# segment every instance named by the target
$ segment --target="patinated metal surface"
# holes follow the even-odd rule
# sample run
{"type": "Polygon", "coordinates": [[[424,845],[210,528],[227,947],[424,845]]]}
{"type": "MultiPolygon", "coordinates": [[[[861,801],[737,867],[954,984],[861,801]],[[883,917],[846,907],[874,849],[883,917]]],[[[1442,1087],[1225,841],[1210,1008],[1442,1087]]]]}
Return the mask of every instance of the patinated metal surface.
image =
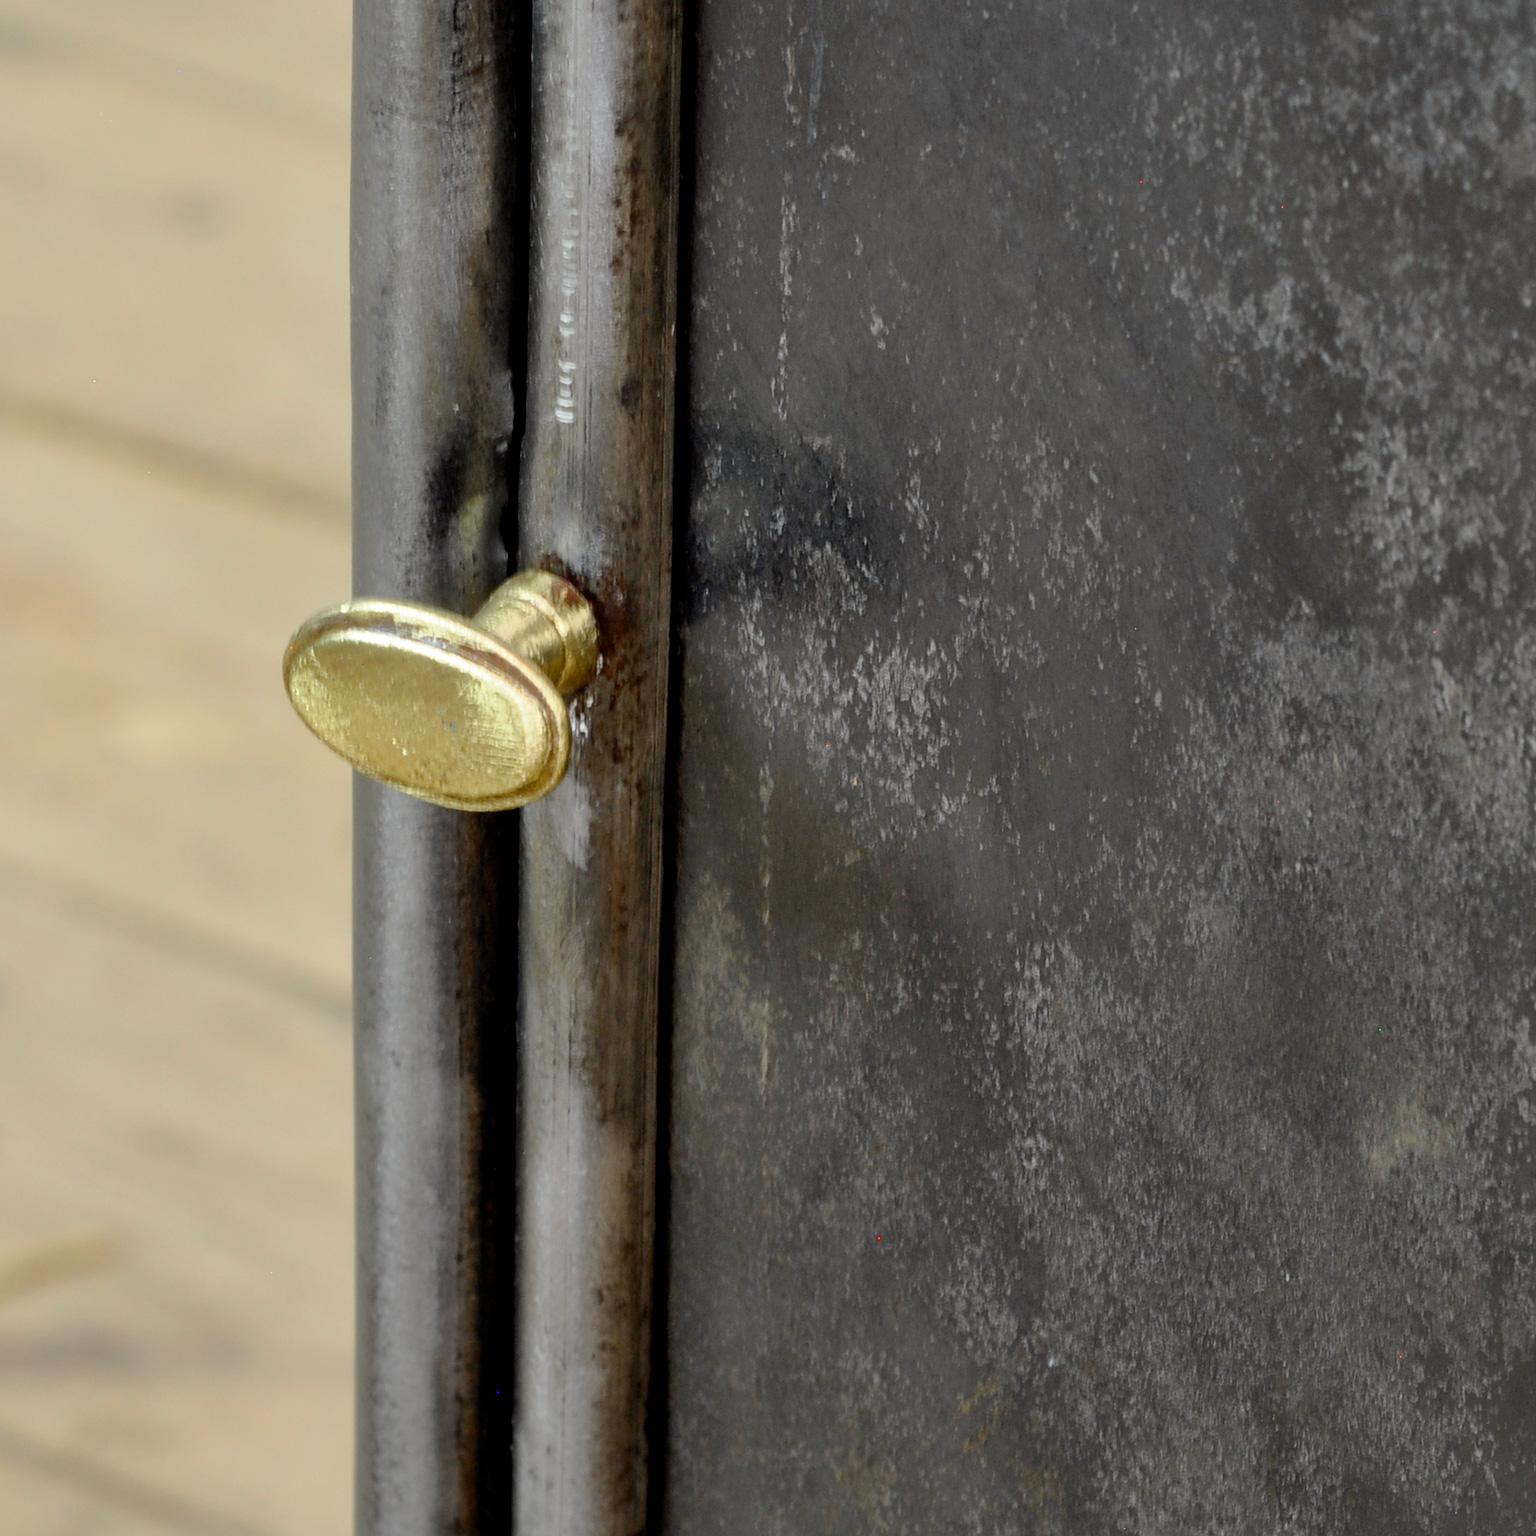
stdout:
{"type": "Polygon", "coordinates": [[[515,1527],[533,1536],[635,1536],[644,1523],[655,1167],[656,1061],[671,530],[679,19],[677,0],[542,0],[534,8],[531,162],[533,247],[527,417],[519,505],[522,560],[566,571],[596,606],[602,660],[597,679],[572,703],[575,738],[568,777],[558,792],[523,813],[515,1527]]]}
{"type": "MultiPolygon", "coordinates": [[[[357,1530],[365,1536],[436,1536],[504,1528],[510,1497],[509,1265],[499,1263],[510,1229],[513,1016],[515,1009],[515,817],[466,817],[362,780],[357,788],[355,893],[359,1246],[357,1530]]],[[[408,599],[471,612],[508,572],[500,535],[513,426],[513,368],[524,295],[514,240],[514,86],[527,76],[514,44],[511,8],[491,0],[359,0],[355,13],[353,241],[354,589],[359,595],[408,599]]]]}
{"type": "Polygon", "coordinates": [[[1367,0],[1362,5],[830,3],[714,0],[699,9],[689,397],[692,483],[684,552],[666,1523],[669,1534],[906,1532],[1443,1535],[1536,1528],[1536,1215],[1532,944],[1536,683],[1532,423],[1536,416],[1536,28],[1516,0],[1367,0]]]}

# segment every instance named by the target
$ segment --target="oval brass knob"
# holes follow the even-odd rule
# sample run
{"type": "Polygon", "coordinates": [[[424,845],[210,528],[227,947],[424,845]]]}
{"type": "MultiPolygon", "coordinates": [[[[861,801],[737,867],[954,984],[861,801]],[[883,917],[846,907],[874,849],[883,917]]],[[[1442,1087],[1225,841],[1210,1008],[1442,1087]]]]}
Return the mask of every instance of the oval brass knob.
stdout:
{"type": "Polygon", "coordinates": [[[360,599],[323,611],[302,624],[289,643],[283,662],[284,683],[298,715],[317,737],[359,771],[434,804],[462,810],[490,811],[519,807],[548,793],[562,781],[570,755],[571,729],[565,698],[594,677],[598,656],[597,627],[591,606],[576,588],[558,576],[534,569],[505,581],[471,620],[438,608],[402,601],[360,599]]]}

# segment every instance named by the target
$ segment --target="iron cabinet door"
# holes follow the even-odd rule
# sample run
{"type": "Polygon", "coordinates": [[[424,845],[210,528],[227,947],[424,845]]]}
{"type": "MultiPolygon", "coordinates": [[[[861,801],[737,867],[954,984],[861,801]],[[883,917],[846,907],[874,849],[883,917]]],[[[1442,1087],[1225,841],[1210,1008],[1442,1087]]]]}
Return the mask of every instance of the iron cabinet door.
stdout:
{"type": "Polygon", "coordinates": [[[694,9],[694,173],[686,277],[687,518],[678,530],[679,646],[665,1525],[673,1535],[907,1532],[1514,1534],[1536,1525],[1532,1130],[1533,491],[1536,54],[1529,6],[1393,0],[1351,6],[707,2],[694,9]]]}
{"type": "MultiPolygon", "coordinates": [[[[1515,1536],[1536,1527],[1529,1427],[1536,1379],[1533,710],[1536,39],[1524,0],[1368,0],[1357,6],[779,0],[539,0],[534,6],[359,4],[354,270],[359,592],[383,600],[328,617],[485,681],[487,666],[548,725],[538,806],[481,818],[366,786],[359,794],[360,1528],[368,1536],[507,1530],[526,1536],[802,1536],[881,1531],[1083,1536],[1515,1536]],[[565,601],[596,623],[584,694],[557,630],[565,601]]],[[[460,696],[433,694],[410,728],[457,730],[460,696]]]]}

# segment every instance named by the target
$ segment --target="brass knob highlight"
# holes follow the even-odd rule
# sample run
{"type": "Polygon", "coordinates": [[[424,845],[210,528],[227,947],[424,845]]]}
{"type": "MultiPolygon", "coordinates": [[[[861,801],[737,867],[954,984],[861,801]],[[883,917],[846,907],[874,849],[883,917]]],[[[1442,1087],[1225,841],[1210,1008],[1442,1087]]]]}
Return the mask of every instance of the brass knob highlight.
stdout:
{"type": "Polygon", "coordinates": [[[575,587],[558,576],[534,569],[506,580],[471,620],[438,608],[401,601],[361,599],[323,611],[302,624],[289,643],[283,662],[284,685],[299,716],[316,736],[360,772],[424,800],[458,810],[491,811],[520,807],[552,791],[564,777],[572,735],[565,699],[595,676],[599,641],[592,607],[575,587]]]}

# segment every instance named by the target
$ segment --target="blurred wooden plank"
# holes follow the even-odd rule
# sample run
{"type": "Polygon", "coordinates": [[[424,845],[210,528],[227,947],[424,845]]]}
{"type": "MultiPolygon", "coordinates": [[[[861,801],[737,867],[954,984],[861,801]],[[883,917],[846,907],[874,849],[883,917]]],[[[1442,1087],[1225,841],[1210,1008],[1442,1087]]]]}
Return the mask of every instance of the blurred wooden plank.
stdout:
{"type": "Polygon", "coordinates": [[[299,1536],[349,1527],[351,1398],[350,1048],[344,1021],[348,964],[347,775],[303,738],[281,697],[276,658],[294,621],[347,588],[347,30],[346,0],[241,6],[186,0],[0,0],[0,775],[0,1498],[4,1536],[299,1536]]]}
{"type": "MultiPolygon", "coordinates": [[[[58,415],[85,439],[95,425],[121,447],[140,439],[153,457],[184,449],[193,459],[269,485],[296,505],[342,520],[347,502],[348,379],[347,292],[348,142],[344,120],[331,125],[249,110],[215,88],[193,93],[130,66],[106,24],[94,51],[73,47],[30,4],[18,21],[17,0],[6,0],[0,24],[0,280],[0,393],[58,415]]],[[[220,25],[235,27],[226,44],[231,59],[264,7],[163,6],[166,13],[202,9],[207,18],[191,30],[211,50],[220,25]]],[[[170,25],[151,27],[138,6],[122,8],[117,26],[169,48],[170,25]]],[[[279,75],[298,47],[274,25],[269,55],[255,70],[279,75]]],[[[82,33],[95,11],[63,6],[82,33]]],[[[338,66],[329,49],[326,75],[338,66]]]]}
{"type": "Polygon", "coordinates": [[[246,1523],[235,1524],[207,1511],[56,1452],[0,1427],[0,1511],[4,1511],[6,1536],[269,1536],[246,1523]]]}
{"type": "Polygon", "coordinates": [[[175,929],[302,989],[307,985],[342,1011],[349,977],[349,774],[302,731],[282,692],[279,661],[288,634],[302,616],[348,590],[347,538],[344,528],[275,513],[266,505],[191,478],[185,481],[19,428],[0,411],[0,859],[32,869],[103,916],[103,904],[119,911],[126,929],[175,929]]]}
{"type": "Polygon", "coordinates": [[[167,1525],[77,1487],[62,1486],[30,1468],[12,1463],[0,1452],[0,1508],[7,1512],[9,1536],[193,1536],[194,1528],[167,1525]]]}
{"type": "MultiPolygon", "coordinates": [[[[36,1531],[65,1530],[62,1486],[138,1512],[148,1525],[74,1525],[73,1530],[168,1529],[175,1511],[191,1511],[212,1532],[333,1533],[347,1528],[350,1496],[351,1238],[350,1039],[340,1020],[222,969],[82,920],[50,891],[0,879],[0,1031],[7,1043],[0,1106],[0,1477],[40,1468],[54,1496],[32,1478],[24,1517],[36,1531]]],[[[30,1528],[7,1506],[5,1531],[30,1528]]]]}
{"type": "Polygon", "coordinates": [[[260,5],[195,0],[83,0],[4,0],[0,5],[0,48],[45,48],[111,60],[118,70],[185,94],[201,93],[226,106],[242,106],[265,115],[291,117],[345,135],[348,125],[351,7],[347,0],[266,0],[260,5]]]}

